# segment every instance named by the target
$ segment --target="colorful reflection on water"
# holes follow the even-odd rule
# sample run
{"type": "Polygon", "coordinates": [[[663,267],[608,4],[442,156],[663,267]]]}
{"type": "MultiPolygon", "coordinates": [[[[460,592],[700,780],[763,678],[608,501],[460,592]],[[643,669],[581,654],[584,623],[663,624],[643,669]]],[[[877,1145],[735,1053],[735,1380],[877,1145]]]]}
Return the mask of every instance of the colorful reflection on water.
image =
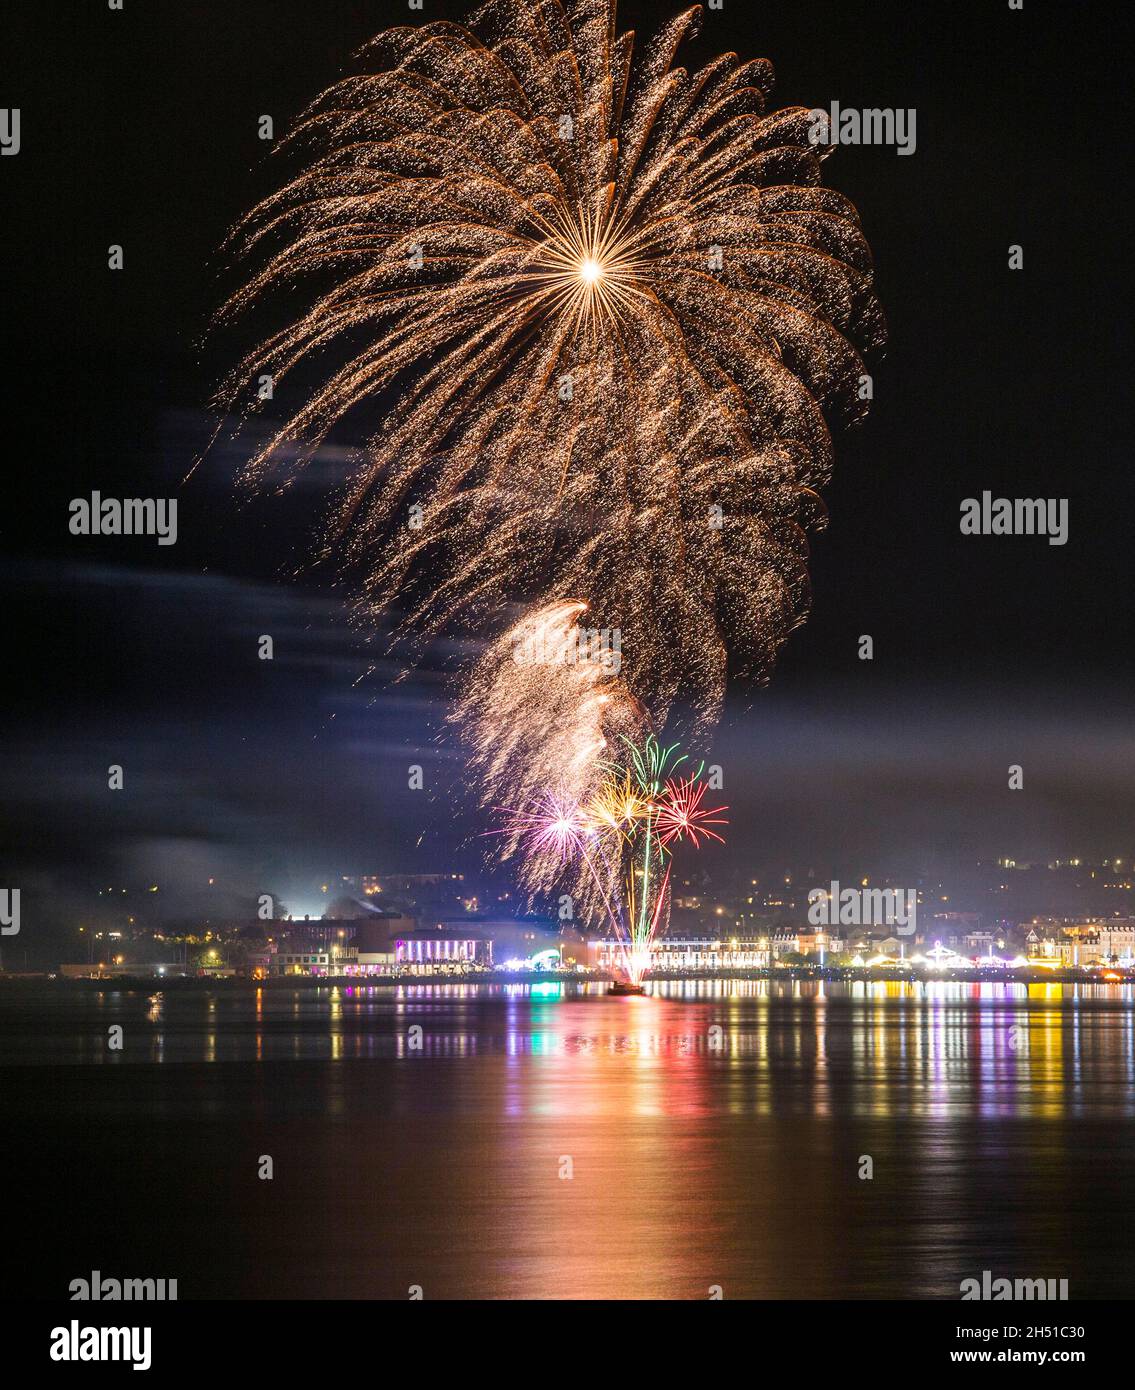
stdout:
{"type": "Polygon", "coordinates": [[[52,1164],[66,1168],[73,1219],[129,1258],[169,1240],[169,1275],[194,1284],[183,1250],[202,1249],[197,1295],[398,1297],[417,1282],[433,1297],[704,1297],[715,1283],[730,1297],[957,1297],[959,1280],[982,1272],[1071,1279],[1072,1298],[1135,1293],[1124,1233],[1135,1217],[1129,1170],[1135,1154],[1135,995],[1129,986],[701,981],[658,984],[645,997],[607,998],[602,986],[444,984],[146,993],[61,991],[7,998],[0,1008],[0,1070],[21,1190],[48,1215],[59,1205],[52,1164]],[[279,1156],[271,1195],[251,1195],[243,1169],[265,1151],[279,1156]],[[135,1171],[143,1144],[146,1198],[164,1212],[161,1232],[142,1217],[135,1171]],[[209,1199],[192,1216],[181,1195],[207,1172],[209,1199]],[[124,1025],[124,1050],[107,1051],[107,1026],[124,1025]],[[103,1158],[73,1163],[93,1144],[103,1158]]]}

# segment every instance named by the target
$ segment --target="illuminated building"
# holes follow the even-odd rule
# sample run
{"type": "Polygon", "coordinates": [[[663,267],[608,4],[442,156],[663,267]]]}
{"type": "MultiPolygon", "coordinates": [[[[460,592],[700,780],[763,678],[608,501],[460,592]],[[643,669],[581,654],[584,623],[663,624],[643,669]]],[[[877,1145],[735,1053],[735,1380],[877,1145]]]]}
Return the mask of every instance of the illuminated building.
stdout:
{"type": "Polygon", "coordinates": [[[1106,919],[1066,925],[1057,931],[1050,927],[1033,927],[1026,938],[1028,959],[1048,962],[1056,962],[1068,966],[1089,966],[1114,959],[1123,962],[1135,958],[1135,922],[1131,919],[1106,919]]]}
{"type": "Polygon", "coordinates": [[[286,975],[325,975],[330,973],[330,951],[315,948],[307,951],[295,951],[284,949],[276,954],[275,963],[277,972],[286,975]]]}
{"type": "Polygon", "coordinates": [[[422,930],[395,939],[393,943],[395,964],[414,973],[454,972],[478,966],[487,967],[492,964],[492,942],[479,935],[471,935],[468,931],[451,934],[438,931],[422,930]]]}
{"type": "Polygon", "coordinates": [[[803,929],[785,928],[774,931],[770,937],[771,954],[773,961],[788,955],[813,956],[825,958],[843,951],[845,943],[839,935],[822,928],[803,929]]]}
{"type": "MultiPolygon", "coordinates": [[[[704,970],[737,970],[766,968],[769,963],[769,942],[767,937],[749,939],[700,937],[666,937],[655,938],[650,947],[651,960],[648,969],[657,972],[680,972],[704,970]]],[[[587,941],[587,958],[589,966],[599,971],[616,970],[622,966],[623,948],[614,938],[600,938],[587,941]]]]}

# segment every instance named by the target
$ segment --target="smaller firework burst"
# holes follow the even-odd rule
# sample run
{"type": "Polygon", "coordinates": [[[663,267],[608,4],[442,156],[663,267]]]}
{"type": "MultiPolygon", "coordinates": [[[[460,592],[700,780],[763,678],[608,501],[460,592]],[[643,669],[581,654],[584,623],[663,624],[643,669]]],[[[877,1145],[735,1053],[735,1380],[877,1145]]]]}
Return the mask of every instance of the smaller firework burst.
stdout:
{"type": "Polygon", "coordinates": [[[624,755],[619,761],[598,764],[601,780],[584,801],[558,790],[539,793],[519,808],[505,808],[506,833],[518,839],[523,856],[581,869],[589,877],[621,954],[623,969],[630,983],[638,985],[649,966],[651,943],[668,916],[672,858],[675,848],[684,841],[696,849],[706,840],[724,841],[716,827],[725,825],[724,806],[705,805],[704,765],[678,775],[687,760],[676,745],[664,746],[651,734],[640,743],[624,739],[624,755]]]}
{"type": "Polygon", "coordinates": [[[657,832],[662,845],[668,847],[675,842],[688,838],[695,848],[700,848],[701,838],[712,839],[724,844],[723,837],[710,827],[727,823],[718,813],[725,808],[705,807],[703,803],[707,785],[698,775],[668,780],[666,788],[666,796],[661,800],[657,824],[657,832]]]}

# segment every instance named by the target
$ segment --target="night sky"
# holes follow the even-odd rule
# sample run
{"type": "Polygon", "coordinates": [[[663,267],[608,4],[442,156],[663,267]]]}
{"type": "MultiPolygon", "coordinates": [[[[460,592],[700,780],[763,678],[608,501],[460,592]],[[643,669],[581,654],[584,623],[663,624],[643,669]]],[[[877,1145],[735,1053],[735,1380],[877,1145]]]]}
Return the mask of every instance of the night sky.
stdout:
{"type": "MultiPolygon", "coordinates": [[[[160,883],[172,913],[213,876],[231,903],[269,887],[302,906],[328,875],[475,865],[486,823],[461,805],[462,759],[444,733],[446,679],[438,667],[392,686],[399,669],[347,622],[347,596],[318,571],[297,580],[343,454],[333,446],[289,498],[240,503],[231,485],[239,456],[220,448],[183,488],[181,480],[211,431],[208,396],[242,344],[206,335],[210,315],[233,284],[218,251],[227,227],[282,177],[256,133],[260,114],[273,114],[278,135],[378,29],[415,19],[403,3],[129,0],[121,15],[90,4],[21,5],[6,22],[4,104],[22,108],[22,152],[1,162],[5,381],[12,390],[0,526],[7,640],[0,877],[24,890],[24,920],[57,921],[87,903],[96,885],[160,883]],[[109,496],[178,496],[179,542],[71,537],[67,503],[96,489],[109,496]],[[409,763],[425,764],[427,794],[407,790],[409,763]],[[256,660],[257,634],[274,635],[276,660],[256,660]],[[125,766],[126,790],[107,791],[108,764],[125,766]],[[109,244],[124,245],[126,270],[107,271],[109,244]]],[[[1131,855],[1135,849],[1130,452],[1119,214],[1128,50],[1111,31],[1121,7],[848,0],[822,5],[727,2],[707,19],[688,62],[728,48],[775,62],[778,104],[916,107],[918,152],[842,147],[825,165],[825,179],[859,206],[891,330],[868,422],[838,439],[828,530],[813,539],[813,615],[790,640],[768,690],[736,689],[710,755],[725,769],[731,843],[704,860],[721,870],[808,863],[846,873],[994,856],[1131,855]],[[960,536],[959,502],[988,489],[996,496],[1069,498],[1070,541],[960,536]],[[1007,790],[1009,764],[1024,765],[1025,790],[1007,790]],[[1007,270],[1009,244],[1024,246],[1025,270],[1007,270]],[[875,640],[874,662],[856,659],[862,633],[875,640]]],[[[620,23],[646,31],[678,6],[625,3],[620,23]]],[[[460,17],[464,8],[427,0],[425,18],[460,17]]]]}

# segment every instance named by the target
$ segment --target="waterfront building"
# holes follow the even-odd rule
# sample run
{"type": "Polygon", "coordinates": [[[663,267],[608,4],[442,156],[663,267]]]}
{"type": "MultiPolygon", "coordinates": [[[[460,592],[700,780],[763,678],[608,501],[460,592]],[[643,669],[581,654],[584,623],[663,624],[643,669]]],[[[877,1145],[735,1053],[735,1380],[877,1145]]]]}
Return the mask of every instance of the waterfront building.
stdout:
{"type": "Polygon", "coordinates": [[[476,967],[488,968],[492,963],[492,940],[469,927],[448,931],[425,929],[406,933],[392,941],[395,965],[413,974],[456,973],[476,967]]]}
{"type": "Polygon", "coordinates": [[[326,975],[330,973],[331,957],[329,949],[315,948],[304,950],[295,950],[286,947],[278,951],[274,959],[276,973],[284,975],[326,975]]]}
{"type": "MultiPolygon", "coordinates": [[[[705,970],[738,970],[767,968],[769,961],[769,941],[767,937],[744,939],[737,937],[727,939],[684,934],[680,936],[663,936],[651,943],[649,969],[658,972],[695,972],[705,970]]],[[[587,963],[592,969],[602,972],[618,971],[623,965],[623,951],[619,941],[610,937],[590,939],[587,943],[587,963]]]]}
{"type": "Polygon", "coordinates": [[[1113,961],[1126,962],[1135,957],[1135,922],[1131,919],[1105,919],[1064,925],[1058,929],[1047,926],[1033,926],[1025,937],[1028,960],[1073,967],[1087,967],[1113,961]]]}
{"type": "Polygon", "coordinates": [[[828,929],[820,927],[782,927],[772,932],[769,937],[771,957],[774,963],[789,956],[816,957],[816,963],[844,950],[845,942],[839,935],[828,929]]]}

